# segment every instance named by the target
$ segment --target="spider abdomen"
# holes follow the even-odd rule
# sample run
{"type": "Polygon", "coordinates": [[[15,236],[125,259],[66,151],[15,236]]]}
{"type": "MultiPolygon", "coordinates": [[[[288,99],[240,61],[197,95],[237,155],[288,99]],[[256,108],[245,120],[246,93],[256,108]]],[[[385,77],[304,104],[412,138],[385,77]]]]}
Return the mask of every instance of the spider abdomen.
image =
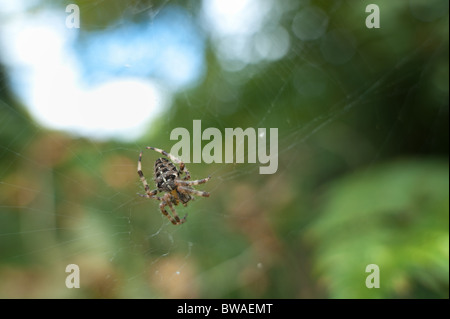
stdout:
{"type": "Polygon", "coordinates": [[[158,189],[160,191],[170,192],[176,188],[175,181],[179,174],[177,169],[174,164],[165,158],[158,158],[155,163],[154,170],[155,182],[158,189]]]}

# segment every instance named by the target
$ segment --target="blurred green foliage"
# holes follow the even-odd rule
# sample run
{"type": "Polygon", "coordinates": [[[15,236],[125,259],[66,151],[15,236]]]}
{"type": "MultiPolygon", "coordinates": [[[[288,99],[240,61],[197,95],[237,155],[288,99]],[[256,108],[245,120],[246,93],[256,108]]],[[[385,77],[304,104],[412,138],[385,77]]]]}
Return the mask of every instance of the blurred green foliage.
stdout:
{"type": "MultiPolygon", "coordinates": [[[[382,10],[381,30],[369,30],[364,26],[365,6],[374,1],[327,1],[275,2],[284,12],[278,23],[290,33],[289,53],[278,61],[249,65],[239,72],[224,72],[212,43],[208,41],[205,79],[198,85],[175,96],[173,105],[149,127],[146,136],[132,143],[113,141],[101,142],[47,130],[35,124],[12,93],[7,70],[0,68],[0,297],[5,298],[352,298],[448,298],[449,270],[448,77],[448,1],[389,1],[377,1],[382,10]],[[195,179],[212,175],[212,180],[200,188],[211,192],[211,198],[199,199],[178,211],[180,215],[189,214],[188,223],[175,228],[159,213],[158,203],[136,196],[144,190],[135,171],[139,150],[148,145],[171,150],[170,131],[176,127],[192,128],[192,119],[202,119],[202,127],[267,127],[279,127],[279,169],[275,175],[260,175],[254,164],[189,164],[188,168],[195,179]],[[300,41],[292,32],[293,19],[307,4],[321,8],[329,17],[328,31],[343,30],[353,38],[355,53],[345,64],[332,64],[323,59],[323,39],[300,41]],[[64,285],[66,264],[77,263],[82,270],[82,289],[69,291],[64,285]],[[365,266],[376,263],[380,268],[380,288],[367,289],[365,266]]],[[[98,2],[74,1],[80,5],[89,32],[90,28],[113,25],[127,12],[138,22],[149,18],[139,8],[163,9],[167,5],[179,5],[195,16],[200,8],[197,2],[132,1],[98,2]]],[[[149,151],[143,155],[144,172],[150,183],[153,163],[158,155],[149,151]]]]}
{"type": "Polygon", "coordinates": [[[448,296],[449,266],[448,246],[449,238],[448,230],[449,216],[449,182],[443,177],[449,174],[447,163],[438,161],[399,161],[386,165],[382,165],[373,169],[352,175],[333,183],[324,199],[325,205],[321,218],[316,221],[311,230],[311,240],[319,243],[317,251],[317,271],[323,276],[330,288],[331,296],[338,298],[367,298],[398,297],[402,298],[434,296],[448,296]],[[379,289],[368,289],[362,284],[366,275],[360,270],[373,263],[377,264],[381,269],[382,283],[379,289]]]}

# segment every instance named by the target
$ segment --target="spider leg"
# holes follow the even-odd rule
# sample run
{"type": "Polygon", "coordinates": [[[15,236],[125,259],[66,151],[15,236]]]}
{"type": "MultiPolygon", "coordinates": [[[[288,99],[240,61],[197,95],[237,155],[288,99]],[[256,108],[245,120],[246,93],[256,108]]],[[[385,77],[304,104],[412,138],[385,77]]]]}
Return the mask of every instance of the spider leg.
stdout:
{"type": "Polygon", "coordinates": [[[146,198],[151,198],[161,201],[162,199],[161,197],[155,196],[158,192],[158,190],[154,190],[150,192],[148,192],[145,194],[140,194],[138,193],[139,196],[146,198]]]}
{"type": "Polygon", "coordinates": [[[163,215],[164,215],[173,223],[171,224],[178,225],[179,223],[179,219],[178,217],[178,221],[171,216],[167,211],[165,208],[166,205],[168,205],[164,200],[160,203],[159,207],[163,215]]]}
{"type": "Polygon", "coordinates": [[[180,164],[180,172],[179,170],[180,176],[184,171],[185,175],[184,180],[186,181],[190,179],[191,178],[190,173],[183,162],[181,163],[180,164]]]}
{"type": "Polygon", "coordinates": [[[161,149],[148,146],[147,149],[150,149],[160,153],[166,156],[173,162],[180,165],[180,171],[179,169],[180,176],[183,172],[186,174],[184,178],[184,180],[188,180],[191,178],[190,175],[190,174],[182,160],[165,151],[161,149]]]}
{"type": "Polygon", "coordinates": [[[192,188],[182,186],[178,186],[178,190],[180,190],[187,193],[192,194],[197,196],[208,197],[210,196],[210,193],[202,191],[199,191],[192,188]]]}
{"type": "Polygon", "coordinates": [[[146,194],[142,195],[143,194],[138,194],[142,197],[150,198],[154,198],[158,200],[161,200],[161,198],[157,196],[154,196],[157,194],[158,190],[156,190],[150,191],[150,188],[148,183],[146,180],[142,171],[142,166],[141,162],[142,158],[142,152],[141,150],[139,157],[137,169],[138,174],[142,183],[143,183],[146,194]]]}
{"type": "Polygon", "coordinates": [[[181,219],[179,218],[178,214],[177,214],[175,209],[169,201],[168,205],[172,212],[172,214],[174,217],[174,218],[177,222],[177,224],[181,224],[185,222],[186,222],[187,214],[181,219]]]}
{"type": "Polygon", "coordinates": [[[156,148],[148,146],[147,149],[150,149],[160,153],[168,157],[169,157],[170,160],[175,163],[180,164],[182,163],[182,160],[165,151],[161,149],[156,148]]]}
{"type": "Polygon", "coordinates": [[[177,182],[176,180],[176,184],[186,186],[197,185],[205,183],[209,181],[211,177],[212,176],[207,176],[209,177],[200,180],[190,181],[185,181],[187,180],[182,181],[178,180],[177,182]]]}
{"type": "Polygon", "coordinates": [[[160,204],[160,209],[163,214],[173,223],[171,224],[178,225],[184,223],[186,220],[186,215],[181,221],[173,206],[171,202],[172,197],[171,195],[167,193],[160,204]],[[173,217],[169,214],[165,208],[165,206],[169,206],[169,207],[172,212],[173,217]]]}

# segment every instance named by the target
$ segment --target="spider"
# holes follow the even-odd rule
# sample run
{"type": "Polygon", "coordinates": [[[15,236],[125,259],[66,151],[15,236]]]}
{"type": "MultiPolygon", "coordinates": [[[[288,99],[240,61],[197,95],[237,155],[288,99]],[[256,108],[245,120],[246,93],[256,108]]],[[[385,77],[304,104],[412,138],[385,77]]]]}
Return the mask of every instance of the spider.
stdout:
{"type": "Polygon", "coordinates": [[[139,157],[137,169],[138,174],[144,186],[145,194],[137,194],[142,197],[155,199],[161,202],[159,206],[161,211],[170,221],[173,225],[179,225],[186,222],[187,213],[181,220],[173,207],[181,202],[185,207],[189,201],[194,199],[193,195],[207,197],[211,195],[207,192],[196,190],[191,186],[206,183],[211,177],[209,176],[206,178],[198,180],[190,181],[190,174],[182,160],[161,149],[150,147],[145,148],[150,149],[162,154],[171,160],[163,157],[156,159],[154,166],[154,178],[157,189],[151,191],[142,171],[142,166],[141,162],[143,153],[141,150],[139,157]],[[165,192],[164,196],[160,197],[156,196],[157,192],[165,192]],[[169,206],[173,216],[170,215],[164,207],[169,206]],[[174,163],[178,163],[181,169],[178,170],[174,163]],[[183,173],[186,173],[183,179],[180,178],[183,173]]]}

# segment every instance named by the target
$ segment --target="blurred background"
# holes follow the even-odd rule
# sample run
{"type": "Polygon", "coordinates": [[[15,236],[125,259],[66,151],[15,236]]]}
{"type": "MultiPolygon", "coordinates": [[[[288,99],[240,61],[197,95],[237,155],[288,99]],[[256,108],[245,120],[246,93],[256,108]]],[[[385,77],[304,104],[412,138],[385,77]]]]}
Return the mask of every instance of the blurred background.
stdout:
{"type": "MultiPolygon", "coordinates": [[[[0,298],[449,298],[449,172],[448,168],[449,2],[445,0],[375,1],[242,0],[238,1],[119,0],[69,1],[23,0],[0,3],[0,298]],[[198,198],[186,207],[176,207],[180,217],[189,214],[187,223],[174,227],[160,212],[157,201],[137,196],[144,191],[136,171],[139,151],[150,145],[170,151],[175,142],[169,139],[173,128],[184,127],[191,132],[193,120],[202,119],[202,129],[216,127],[224,134],[225,128],[278,128],[278,170],[274,175],[259,175],[259,164],[192,163],[187,165],[194,180],[212,175],[211,181],[195,188],[211,192],[210,198],[198,198]],[[65,285],[67,264],[80,266],[80,289],[68,289],[65,285]],[[366,5],[376,3],[380,10],[380,28],[366,28],[366,5]],[[380,288],[366,288],[366,265],[377,264],[380,272],[380,288]],[[81,25],[76,27],[78,8],[81,25]]],[[[142,168],[152,188],[153,162],[161,155],[145,149],[142,168]]]]}

